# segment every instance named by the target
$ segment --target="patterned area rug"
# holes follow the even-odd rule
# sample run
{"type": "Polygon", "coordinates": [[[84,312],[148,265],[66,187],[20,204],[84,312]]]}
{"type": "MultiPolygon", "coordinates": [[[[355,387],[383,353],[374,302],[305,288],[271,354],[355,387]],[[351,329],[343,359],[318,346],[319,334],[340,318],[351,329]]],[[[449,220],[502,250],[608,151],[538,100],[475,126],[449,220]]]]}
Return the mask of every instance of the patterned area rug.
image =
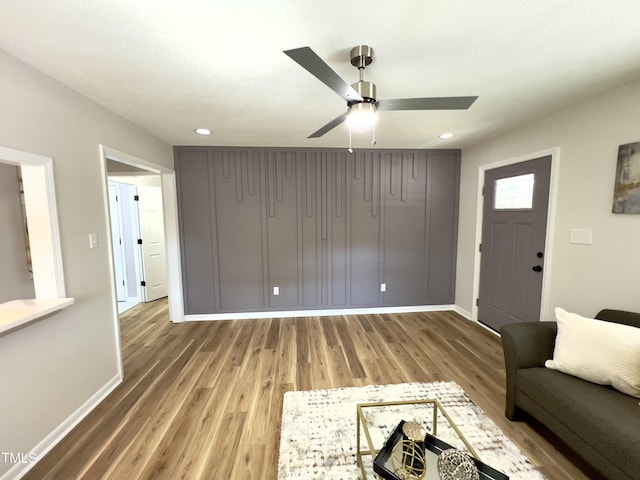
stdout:
{"type": "MultiPolygon", "coordinates": [[[[460,386],[452,382],[433,382],[359,387],[325,390],[287,392],[284,398],[278,472],[278,479],[361,479],[361,472],[356,463],[357,424],[356,417],[356,403],[392,401],[438,398],[443,407],[476,451],[482,461],[507,475],[512,479],[541,480],[545,479],[522,453],[467,395],[460,386]]],[[[372,410],[367,420],[373,427],[369,429],[375,445],[382,445],[400,420],[421,422],[429,431],[431,414],[423,407],[398,407],[372,410]]],[[[465,448],[443,417],[437,427],[437,436],[457,448],[465,448]]],[[[372,461],[369,456],[367,472],[372,472],[372,461]]],[[[361,433],[362,448],[366,448],[366,440],[361,433]]]]}

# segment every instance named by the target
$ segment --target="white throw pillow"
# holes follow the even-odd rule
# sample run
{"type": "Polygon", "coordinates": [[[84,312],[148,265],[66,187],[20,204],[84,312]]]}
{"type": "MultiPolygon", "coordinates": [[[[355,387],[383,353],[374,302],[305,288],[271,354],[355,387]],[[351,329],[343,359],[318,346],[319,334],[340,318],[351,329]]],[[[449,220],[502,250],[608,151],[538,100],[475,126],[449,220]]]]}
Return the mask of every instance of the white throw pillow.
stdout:
{"type": "Polygon", "coordinates": [[[640,398],[640,328],[595,319],[591,319],[556,308],[555,311],[558,327],[553,359],[545,361],[545,366],[601,385],[610,385],[622,392],[640,398]]]}

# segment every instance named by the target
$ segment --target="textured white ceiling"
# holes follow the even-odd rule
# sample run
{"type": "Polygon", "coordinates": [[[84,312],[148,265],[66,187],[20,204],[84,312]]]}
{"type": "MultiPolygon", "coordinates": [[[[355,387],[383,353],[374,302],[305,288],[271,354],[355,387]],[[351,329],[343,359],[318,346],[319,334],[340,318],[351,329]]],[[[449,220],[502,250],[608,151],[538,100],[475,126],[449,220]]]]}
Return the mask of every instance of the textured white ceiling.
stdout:
{"type": "MultiPolygon", "coordinates": [[[[10,53],[174,145],[206,144],[260,146],[345,147],[349,136],[344,125],[317,139],[306,139],[308,135],[347,109],[342,99],[281,52],[308,45],[350,84],[358,80],[358,71],[349,64],[349,49],[362,43],[374,47],[375,61],[365,72],[365,78],[377,84],[379,98],[479,95],[477,102],[468,111],[380,112],[376,134],[379,148],[446,148],[463,146],[640,77],[640,3],[636,0],[242,0],[106,0],[0,0],[0,47],[10,53]],[[193,134],[195,127],[209,127],[214,133],[209,138],[193,134]],[[454,139],[439,140],[438,133],[452,131],[454,139]]],[[[354,146],[369,146],[367,135],[354,137],[354,146]]]]}

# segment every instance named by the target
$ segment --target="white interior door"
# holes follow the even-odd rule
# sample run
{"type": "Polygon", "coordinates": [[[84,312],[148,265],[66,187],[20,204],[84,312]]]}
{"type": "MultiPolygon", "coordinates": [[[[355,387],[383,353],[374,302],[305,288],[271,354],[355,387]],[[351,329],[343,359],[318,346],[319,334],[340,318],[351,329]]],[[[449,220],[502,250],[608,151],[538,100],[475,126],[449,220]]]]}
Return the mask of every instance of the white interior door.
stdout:
{"type": "Polygon", "coordinates": [[[166,256],[162,201],[162,189],[158,186],[138,186],[138,192],[139,198],[138,205],[140,221],[143,274],[143,288],[146,302],[168,296],[166,256]]]}
{"type": "Polygon", "coordinates": [[[110,211],[111,231],[113,249],[116,284],[117,302],[125,302],[127,298],[126,277],[126,272],[124,260],[124,250],[122,230],[122,225],[119,194],[119,188],[117,184],[109,183],[108,186],[110,211]]]}

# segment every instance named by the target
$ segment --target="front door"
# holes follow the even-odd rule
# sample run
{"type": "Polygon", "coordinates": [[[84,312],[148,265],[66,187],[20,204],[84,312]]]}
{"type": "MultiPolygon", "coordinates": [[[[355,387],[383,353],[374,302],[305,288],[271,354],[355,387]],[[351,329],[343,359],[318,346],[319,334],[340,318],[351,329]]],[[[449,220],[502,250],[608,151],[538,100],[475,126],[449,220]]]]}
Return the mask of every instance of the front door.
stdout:
{"type": "Polygon", "coordinates": [[[485,171],[479,296],[478,303],[478,321],[498,331],[502,324],[540,320],[542,286],[551,165],[551,156],[540,158],[485,171]]]}

